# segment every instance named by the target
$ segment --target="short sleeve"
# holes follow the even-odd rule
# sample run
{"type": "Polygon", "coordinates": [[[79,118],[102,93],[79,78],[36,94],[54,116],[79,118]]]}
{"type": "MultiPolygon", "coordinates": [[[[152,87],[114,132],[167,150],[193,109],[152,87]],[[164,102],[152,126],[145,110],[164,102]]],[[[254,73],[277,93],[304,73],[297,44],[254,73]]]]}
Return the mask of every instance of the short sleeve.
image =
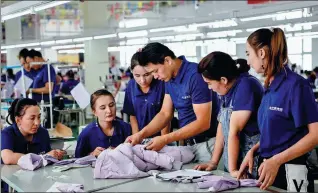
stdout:
{"type": "Polygon", "coordinates": [[[8,132],[4,131],[2,131],[1,134],[1,150],[7,149],[10,150],[12,150],[13,152],[14,148],[14,136],[8,132]]]}
{"type": "MultiPolygon", "coordinates": [[[[50,68],[50,75],[51,83],[52,81],[55,85],[56,81],[56,73],[53,67],[51,65],[50,68]]],[[[47,69],[47,67],[42,70],[44,70],[43,74],[44,72],[43,77],[43,82],[45,83],[49,82],[48,74],[47,69]]]]}
{"type": "Polygon", "coordinates": [[[297,128],[302,126],[309,125],[307,124],[318,122],[318,107],[315,101],[314,95],[312,90],[309,84],[302,83],[298,83],[294,88],[292,88],[290,96],[292,97],[290,102],[291,108],[291,113],[293,117],[295,125],[297,128]]]}
{"type": "Polygon", "coordinates": [[[250,80],[246,79],[242,80],[241,81],[236,89],[234,98],[233,103],[233,111],[245,110],[250,111],[256,111],[260,103],[261,98],[263,94],[262,87],[258,88],[255,86],[253,84],[250,80]]]}
{"type": "Polygon", "coordinates": [[[130,82],[125,92],[125,95],[123,108],[123,112],[129,115],[135,116],[134,106],[132,100],[132,95],[131,90],[132,85],[130,82]]]}
{"type": "Polygon", "coordinates": [[[92,152],[89,152],[89,148],[87,142],[88,142],[86,138],[86,137],[83,132],[79,135],[77,142],[77,145],[75,151],[75,157],[78,158],[84,157],[88,155],[88,154],[92,152]]]}
{"type": "Polygon", "coordinates": [[[193,105],[194,104],[200,104],[210,102],[212,101],[212,91],[210,91],[206,82],[205,83],[202,77],[198,72],[191,77],[190,88],[191,96],[193,105]]]}

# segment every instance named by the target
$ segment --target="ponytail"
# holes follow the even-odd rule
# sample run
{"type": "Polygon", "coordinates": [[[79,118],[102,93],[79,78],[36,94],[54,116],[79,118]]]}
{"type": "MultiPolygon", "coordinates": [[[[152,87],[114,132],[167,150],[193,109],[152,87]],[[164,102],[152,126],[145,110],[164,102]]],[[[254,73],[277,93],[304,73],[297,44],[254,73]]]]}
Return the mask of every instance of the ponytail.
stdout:
{"type": "Polygon", "coordinates": [[[37,102],[35,100],[26,98],[21,98],[23,99],[15,99],[12,103],[9,109],[8,110],[8,114],[6,118],[6,122],[10,125],[14,124],[16,123],[15,118],[15,117],[19,117],[24,115],[26,110],[28,106],[37,106],[37,102]]]}

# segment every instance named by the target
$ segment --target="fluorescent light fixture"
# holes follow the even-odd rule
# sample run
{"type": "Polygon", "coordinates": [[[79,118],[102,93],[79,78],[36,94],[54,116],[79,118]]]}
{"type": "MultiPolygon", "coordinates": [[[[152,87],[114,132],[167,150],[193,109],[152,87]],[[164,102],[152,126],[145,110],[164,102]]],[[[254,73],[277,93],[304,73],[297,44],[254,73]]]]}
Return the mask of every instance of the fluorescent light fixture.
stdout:
{"type": "Polygon", "coordinates": [[[295,33],[295,37],[298,36],[311,36],[318,35],[318,32],[304,32],[302,33],[295,33]]]}
{"type": "Polygon", "coordinates": [[[120,51],[120,47],[108,47],[108,52],[111,52],[120,51]]]}
{"type": "Polygon", "coordinates": [[[242,43],[246,43],[248,37],[243,37],[241,38],[231,38],[230,41],[233,42],[238,43],[236,44],[242,43]]]}
{"type": "Polygon", "coordinates": [[[74,41],[71,39],[66,39],[62,40],[56,40],[56,44],[59,44],[70,43],[74,41]]]}
{"type": "Polygon", "coordinates": [[[148,31],[152,33],[155,32],[170,31],[180,32],[184,32],[195,31],[197,30],[197,27],[192,25],[188,27],[184,25],[182,26],[177,26],[171,27],[161,28],[151,29],[148,31]]]}
{"type": "Polygon", "coordinates": [[[148,34],[149,33],[145,30],[142,30],[138,31],[126,32],[118,33],[119,38],[130,37],[136,37],[147,36],[148,34]]]}
{"type": "Polygon", "coordinates": [[[205,35],[202,33],[199,33],[195,34],[190,34],[176,35],[174,39],[171,41],[175,41],[190,40],[194,40],[198,37],[202,37],[205,35]]]}
{"type": "Polygon", "coordinates": [[[24,44],[19,44],[15,45],[15,48],[28,47],[37,46],[41,44],[39,43],[28,43],[24,44]]]}
{"type": "Polygon", "coordinates": [[[148,38],[141,38],[139,39],[131,39],[127,40],[126,45],[130,45],[141,44],[147,44],[149,40],[148,38]]]}
{"type": "Polygon", "coordinates": [[[193,24],[189,25],[189,28],[194,27],[204,27],[206,26],[212,28],[216,28],[229,27],[236,26],[238,25],[236,21],[236,19],[232,18],[233,19],[228,19],[217,21],[205,23],[193,24]]]}
{"type": "Polygon", "coordinates": [[[41,45],[50,45],[55,44],[55,41],[47,41],[43,42],[40,42],[41,45]]]}
{"type": "Polygon", "coordinates": [[[173,27],[171,27],[161,28],[151,29],[148,31],[152,33],[155,32],[170,31],[172,31],[179,27],[186,27],[184,26],[177,26],[173,27]]]}
{"type": "Polygon", "coordinates": [[[73,49],[71,50],[59,50],[58,53],[61,54],[73,54],[76,53],[74,54],[79,53],[85,53],[85,50],[83,49],[73,49]]]}
{"type": "Polygon", "coordinates": [[[266,15],[251,17],[242,18],[240,19],[242,22],[251,21],[265,19],[269,19],[274,17],[276,15],[272,14],[269,14],[271,15],[266,15]]]}
{"type": "Polygon", "coordinates": [[[10,46],[1,46],[2,49],[9,49],[17,47],[14,45],[8,45],[10,46]]]}
{"type": "Polygon", "coordinates": [[[108,35],[94,36],[94,39],[103,39],[117,37],[117,34],[108,34],[108,35]]]}
{"type": "Polygon", "coordinates": [[[27,9],[27,10],[22,11],[7,15],[1,16],[1,20],[3,21],[11,19],[25,15],[31,14],[31,12],[32,14],[31,9],[27,9]]]}
{"type": "Polygon", "coordinates": [[[62,49],[76,48],[76,45],[65,45],[61,46],[56,46],[50,47],[55,50],[62,49]]]}
{"type": "Polygon", "coordinates": [[[75,47],[77,48],[81,48],[85,46],[85,44],[76,44],[75,47]]]}
{"type": "Polygon", "coordinates": [[[238,33],[244,32],[241,30],[230,30],[228,31],[223,31],[215,32],[211,32],[207,33],[207,36],[210,37],[217,38],[221,37],[234,36],[238,33]]]}
{"type": "Polygon", "coordinates": [[[139,27],[148,25],[148,20],[145,18],[141,18],[143,19],[134,19],[124,20],[119,22],[119,27],[122,28],[126,28],[139,27]]]}
{"type": "Polygon", "coordinates": [[[150,38],[150,41],[166,40],[169,40],[174,39],[174,36],[165,36],[161,37],[154,37],[150,38]]]}
{"type": "Polygon", "coordinates": [[[39,11],[47,9],[53,7],[61,5],[67,3],[71,2],[69,1],[52,1],[54,2],[47,3],[43,5],[41,5],[34,7],[34,11],[39,11]]]}
{"type": "Polygon", "coordinates": [[[6,54],[7,52],[7,50],[1,50],[1,54],[6,54]]]}
{"type": "Polygon", "coordinates": [[[79,42],[91,40],[94,38],[92,37],[85,37],[81,38],[77,38],[73,39],[73,42],[79,42]]]}
{"type": "Polygon", "coordinates": [[[34,50],[39,51],[42,49],[40,47],[36,47],[35,49],[34,47],[34,50]]]}

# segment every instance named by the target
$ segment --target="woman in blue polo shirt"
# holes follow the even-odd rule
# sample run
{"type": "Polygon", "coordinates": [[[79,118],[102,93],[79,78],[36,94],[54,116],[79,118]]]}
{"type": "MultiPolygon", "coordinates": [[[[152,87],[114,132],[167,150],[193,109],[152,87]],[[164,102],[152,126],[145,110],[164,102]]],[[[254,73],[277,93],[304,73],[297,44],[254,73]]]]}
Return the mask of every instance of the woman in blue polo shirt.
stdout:
{"type": "MultiPolygon", "coordinates": [[[[259,131],[257,123],[257,111],[263,95],[263,88],[260,82],[254,77],[248,74],[250,68],[245,59],[233,60],[229,54],[221,52],[212,52],[200,61],[198,68],[209,88],[216,92],[220,95],[221,101],[219,116],[218,117],[219,123],[215,145],[213,154],[210,162],[195,166],[195,169],[204,170],[209,170],[216,169],[223,151],[224,169],[225,171],[230,173],[232,177],[237,177],[239,166],[246,154],[259,140],[259,131]]],[[[255,179],[257,174],[257,173],[256,167],[250,172],[255,179]]],[[[255,158],[253,162],[257,163],[257,158],[255,158]]]]}
{"type": "Polygon", "coordinates": [[[290,191],[312,191],[312,182],[307,174],[306,162],[308,153],[318,144],[318,108],[315,101],[313,92],[307,80],[289,69],[287,64],[288,58],[286,39],[284,33],[280,28],[268,29],[264,28],[254,32],[248,37],[246,46],[247,50],[248,63],[254,68],[257,73],[261,73],[265,75],[265,92],[258,113],[258,123],[261,135],[260,140],[248,153],[243,162],[240,169],[239,176],[244,173],[245,167],[251,167],[253,157],[258,149],[260,153],[258,175],[259,173],[259,180],[262,184],[260,188],[265,189],[272,185],[290,191]]]}
{"type": "Polygon", "coordinates": [[[125,141],[126,137],[131,136],[131,126],[123,121],[116,118],[116,105],[115,100],[112,94],[108,91],[104,89],[95,91],[91,96],[90,103],[93,114],[97,117],[97,121],[92,122],[82,131],[78,138],[77,142],[77,146],[75,152],[75,157],[83,157],[89,155],[93,155],[97,157],[102,151],[108,148],[114,148],[125,141]]]}
{"type": "MultiPolygon", "coordinates": [[[[138,60],[138,56],[141,52],[136,52],[133,56],[131,60],[131,64],[130,68],[132,71],[134,79],[130,80],[126,89],[123,110],[123,112],[130,116],[130,121],[132,128],[132,135],[138,132],[147,125],[148,125],[151,121],[161,109],[165,93],[164,82],[153,78],[152,72],[147,72],[143,67],[139,65],[138,60]]],[[[151,138],[156,136],[163,135],[169,133],[169,125],[159,132],[150,137],[151,138]]]]}
{"type": "Polygon", "coordinates": [[[9,113],[7,119],[8,124],[11,124],[11,126],[7,127],[1,131],[1,162],[5,164],[16,165],[19,159],[19,158],[25,154],[31,153],[40,154],[49,154],[58,159],[61,159],[64,153],[63,151],[57,150],[51,150],[50,141],[48,131],[40,126],[40,109],[35,100],[26,98],[21,99],[15,99],[12,104],[8,111],[9,113]]]}

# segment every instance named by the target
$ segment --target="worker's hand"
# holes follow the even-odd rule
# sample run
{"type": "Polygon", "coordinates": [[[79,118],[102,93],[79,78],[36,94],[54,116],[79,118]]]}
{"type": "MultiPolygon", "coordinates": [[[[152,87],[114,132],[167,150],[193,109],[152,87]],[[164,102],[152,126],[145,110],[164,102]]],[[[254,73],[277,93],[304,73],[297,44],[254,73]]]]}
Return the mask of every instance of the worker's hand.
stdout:
{"type": "Polygon", "coordinates": [[[56,159],[60,158],[59,157],[58,151],[56,150],[51,150],[51,151],[47,153],[49,155],[55,158],[56,159]]]}
{"type": "Polygon", "coordinates": [[[133,146],[137,144],[140,144],[142,142],[143,138],[140,132],[138,132],[126,138],[125,142],[129,143],[133,146]]]}
{"type": "Polygon", "coordinates": [[[254,152],[252,148],[251,150],[249,150],[244,159],[240,167],[239,171],[237,175],[237,179],[239,179],[243,178],[244,175],[246,175],[246,169],[248,166],[248,170],[251,175],[252,173],[254,161],[254,152]]]}
{"type": "Polygon", "coordinates": [[[167,140],[166,140],[165,136],[159,136],[152,138],[146,145],[146,149],[148,150],[159,151],[167,144],[167,140]]]}
{"type": "Polygon", "coordinates": [[[96,147],[94,151],[93,152],[92,151],[90,155],[92,155],[96,157],[98,157],[99,156],[101,152],[105,150],[105,148],[100,147],[96,147]]]}
{"type": "Polygon", "coordinates": [[[55,151],[57,151],[58,160],[61,160],[66,153],[66,151],[60,150],[59,149],[55,151]]]}
{"type": "Polygon", "coordinates": [[[258,182],[261,183],[260,189],[265,190],[270,186],[272,185],[277,175],[279,168],[282,165],[273,157],[271,158],[263,161],[258,170],[259,176],[258,182]]]}
{"type": "Polygon", "coordinates": [[[209,163],[202,163],[195,166],[194,167],[195,170],[207,171],[211,171],[217,169],[217,164],[216,164],[212,162],[207,162],[209,163]]]}

